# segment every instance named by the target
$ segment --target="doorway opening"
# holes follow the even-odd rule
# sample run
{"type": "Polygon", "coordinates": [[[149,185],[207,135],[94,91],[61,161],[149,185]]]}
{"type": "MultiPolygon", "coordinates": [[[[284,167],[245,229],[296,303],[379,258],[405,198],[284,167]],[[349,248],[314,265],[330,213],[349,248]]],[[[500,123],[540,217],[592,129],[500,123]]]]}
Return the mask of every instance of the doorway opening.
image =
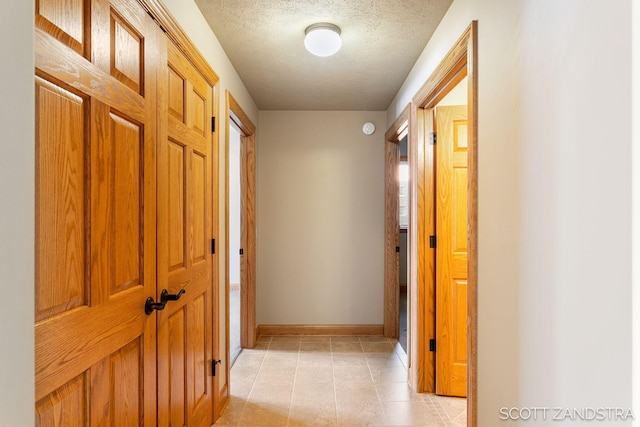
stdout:
{"type": "Polygon", "coordinates": [[[226,271],[225,275],[226,317],[227,328],[225,338],[227,361],[227,379],[232,363],[243,348],[251,348],[255,346],[256,338],[256,286],[255,282],[256,260],[255,191],[256,186],[255,173],[255,127],[229,91],[226,91],[226,110],[225,175],[225,235],[226,271]]]}
{"type": "MultiPolygon", "coordinates": [[[[434,118],[438,104],[462,82],[466,80],[466,115],[463,126],[457,130],[466,134],[462,139],[466,157],[466,169],[457,187],[465,190],[457,205],[465,213],[459,217],[467,220],[457,230],[465,230],[458,236],[458,243],[465,248],[467,259],[464,263],[467,271],[466,280],[458,280],[458,285],[464,282],[464,301],[460,300],[455,314],[457,323],[466,323],[466,334],[457,336],[455,351],[465,359],[464,373],[466,380],[463,386],[467,397],[467,426],[476,426],[477,273],[477,21],[473,21],[386,133],[386,169],[391,170],[396,163],[397,150],[394,146],[406,135],[408,139],[409,181],[408,276],[408,372],[410,385],[418,392],[436,392],[436,357],[444,344],[436,341],[436,250],[441,238],[436,232],[436,182],[437,170],[435,145],[439,139],[434,118]]],[[[387,313],[393,313],[398,301],[393,299],[397,283],[397,261],[389,256],[398,242],[393,231],[398,219],[392,197],[386,197],[385,210],[386,245],[385,250],[385,330],[397,324],[387,313]]],[[[396,174],[385,173],[385,195],[397,194],[397,184],[392,183],[396,174]]]]}
{"type": "Polygon", "coordinates": [[[242,197],[241,190],[240,159],[241,149],[241,130],[232,122],[229,127],[228,176],[229,219],[228,223],[229,231],[228,237],[229,243],[229,349],[229,362],[232,367],[241,350],[240,338],[241,334],[241,309],[240,305],[241,297],[241,257],[240,253],[241,247],[241,201],[242,197]]]}
{"type": "Polygon", "coordinates": [[[398,323],[399,325],[399,334],[398,341],[405,353],[408,353],[407,347],[408,317],[408,295],[407,291],[408,277],[408,248],[409,208],[409,180],[410,174],[408,160],[408,138],[406,136],[398,142],[399,158],[398,173],[399,191],[398,198],[399,220],[399,315],[398,323]]]}

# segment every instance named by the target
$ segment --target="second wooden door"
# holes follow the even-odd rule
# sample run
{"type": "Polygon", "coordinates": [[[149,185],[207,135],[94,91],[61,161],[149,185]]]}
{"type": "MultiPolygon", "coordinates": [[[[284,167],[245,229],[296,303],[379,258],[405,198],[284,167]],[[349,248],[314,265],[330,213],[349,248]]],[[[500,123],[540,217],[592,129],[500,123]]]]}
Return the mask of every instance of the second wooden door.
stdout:
{"type": "Polygon", "coordinates": [[[437,137],[436,154],[436,303],[436,393],[453,396],[466,396],[467,386],[467,244],[468,240],[467,187],[468,183],[467,128],[467,106],[445,106],[436,108],[437,137]]]}
{"type": "Polygon", "coordinates": [[[212,197],[213,191],[211,134],[212,128],[213,88],[172,42],[164,37],[159,76],[159,110],[166,113],[159,130],[158,171],[158,299],[163,290],[171,296],[164,310],[158,312],[158,426],[209,426],[213,420],[213,387],[212,370],[213,354],[212,327],[213,323],[212,248],[212,197]]]}

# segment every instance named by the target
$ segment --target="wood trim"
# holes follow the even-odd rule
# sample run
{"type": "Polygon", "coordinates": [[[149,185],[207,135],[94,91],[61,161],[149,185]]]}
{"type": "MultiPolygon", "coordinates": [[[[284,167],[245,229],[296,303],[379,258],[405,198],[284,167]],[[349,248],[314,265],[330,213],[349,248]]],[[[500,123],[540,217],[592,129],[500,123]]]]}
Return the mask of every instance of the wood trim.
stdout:
{"type": "Polygon", "coordinates": [[[167,36],[187,57],[199,71],[207,81],[207,82],[213,86],[219,81],[219,77],[205,58],[198,50],[179,24],[160,0],[138,0],[139,3],[149,12],[151,16],[165,32],[167,36]]]}
{"type": "Polygon", "coordinates": [[[295,325],[259,325],[257,329],[258,337],[263,336],[280,336],[284,335],[293,336],[383,336],[384,330],[384,325],[308,325],[299,324],[295,325]]]}
{"type": "MultiPolygon", "coordinates": [[[[399,253],[395,251],[400,242],[399,231],[399,184],[397,179],[399,160],[399,150],[398,139],[386,140],[385,141],[385,237],[384,260],[384,335],[389,338],[399,337],[399,253]]],[[[397,134],[391,129],[389,135],[394,138],[397,134]]],[[[398,124],[406,129],[408,122],[398,124]]]]}
{"type": "Polygon", "coordinates": [[[242,133],[247,136],[255,134],[256,129],[254,125],[228,90],[227,92],[227,96],[229,108],[229,114],[231,119],[242,132],[242,133]]]}
{"type": "Polygon", "coordinates": [[[432,108],[448,93],[451,88],[464,78],[464,75],[460,76],[460,72],[467,69],[469,43],[474,23],[467,28],[424,84],[413,97],[413,103],[420,108],[432,108]]]}
{"type": "MultiPolygon", "coordinates": [[[[231,401],[230,396],[230,392],[229,381],[220,389],[219,394],[220,398],[218,403],[216,404],[214,399],[214,404],[217,408],[215,414],[217,414],[214,419],[214,424],[225,410],[231,401]]],[[[214,315],[215,317],[215,312],[214,315]]]]}
{"type": "MultiPolygon", "coordinates": [[[[425,368],[423,382],[423,390],[435,393],[436,383],[435,373],[436,367],[436,354],[429,350],[429,340],[436,337],[436,249],[430,247],[427,236],[436,235],[436,205],[435,201],[436,175],[435,171],[436,155],[436,148],[432,145],[422,145],[423,155],[422,176],[421,203],[419,207],[423,213],[420,217],[421,222],[418,232],[421,237],[420,242],[420,252],[426,255],[419,271],[419,283],[423,284],[422,292],[424,301],[424,318],[420,320],[423,322],[425,335],[423,349],[425,353],[425,368]]],[[[427,140],[429,134],[435,130],[434,115],[433,109],[426,109],[421,111],[424,115],[423,142],[427,140]]]]}
{"type": "Polygon", "coordinates": [[[247,348],[254,348],[257,339],[256,332],[256,171],[255,134],[242,136],[242,162],[244,166],[242,196],[243,206],[241,210],[242,214],[243,240],[242,245],[244,249],[243,261],[245,268],[245,275],[241,280],[241,296],[242,300],[241,311],[242,320],[241,324],[242,336],[245,340],[240,343],[247,348]]]}
{"type": "Polygon", "coordinates": [[[385,134],[385,140],[388,141],[398,142],[404,138],[407,134],[409,130],[409,123],[411,112],[410,105],[407,105],[399,115],[394,122],[389,128],[385,134]]]}
{"type": "Polygon", "coordinates": [[[399,157],[398,146],[399,141],[410,134],[412,109],[410,103],[403,110],[385,134],[385,254],[384,277],[384,333],[386,337],[399,337],[399,254],[394,251],[399,244],[399,235],[401,231],[399,225],[398,200],[399,188],[396,180],[399,157]]]}
{"type": "Polygon", "coordinates": [[[410,383],[418,392],[435,392],[435,356],[428,348],[429,339],[435,338],[435,250],[429,247],[427,236],[435,234],[434,177],[434,147],[424,143],[429,133],[433,131],[432,110],[415,109],[415,131],[410,134],[409,147],[412,175],[412,182],[410,202],[411,216],[410,239],[410,258],[411,272],[410,289],[411,301],[410,310],[410,323],[417,326],[410,331],[411,343],[411,354],[410,383]]]}
{"type": "Polygon", "coordinates": [[[468,204],[469,208],[468,219],[469,226],[468,247],[468,313],[468,377],[467,420],[469,427],[475,427],[477,423],[477,314],[478,288],[478,54],[478,22],[472,20],[467,48],[468,106],[468,133],[469,137],[468,158],[468,204]]]}
{"type": "MultiPolygon", "coordinates": [[[[220,133],[218,128],[212,131],[213,141],[211,155],[215,157],[212,162],[212,175],[213,181],[211,184],[213,188],[212,207],[212,237],[218,245],[220,241],[220,214],[219,210],[220,200],[220,133]]],[[[217,249],[212,261],[213,293],[213,352],[214,360],[219,360],[221,352],[223,351],[220,341],[220,329],[221,329],[219,312],[220,308],[220,259],[219,252],[217,249]]],[[[213,376],[214,400],[214,413],[213,418],[214,422],[219,418],[230,400],[228,384],[220,387],[220,376],[213,376]]],[[[220,96],[220,81],[214,85],[213,106],[213,116],[217,118],[219,114],[220,96]]]]}

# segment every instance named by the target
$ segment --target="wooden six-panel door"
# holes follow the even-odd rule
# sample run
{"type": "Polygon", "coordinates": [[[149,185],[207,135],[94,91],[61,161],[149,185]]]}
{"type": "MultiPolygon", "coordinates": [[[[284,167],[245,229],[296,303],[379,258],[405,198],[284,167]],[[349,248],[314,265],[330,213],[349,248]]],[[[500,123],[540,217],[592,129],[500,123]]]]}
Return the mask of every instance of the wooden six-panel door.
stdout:
{"type": "Polygon", "coordinates": [[[212,157],[212,127],[213,91],[210,68],[207,81],[165,35],[143,7],[134,0],[36,0],[36,216],[36,424],[44,426],[209,426],[213,418],[211,363],[213,358],[213,279],[211,245],[215,180],[212,157]],[[158,311],[145,314],[145,301],[150,297],[160,302],[163,290],[177,296],[158,311]]]}
{"type": "Polygon", "coordinates": [[[467,209],[468,163],[467,106],[445,106],[436,108],[437,135],[436,156],[436,233],[437,237],[436,260],[436,340],[437,346],[436,369],[436,393],[453,396],[466,396],[467,390],[467,271],[468,213],[467,209]]]}
{"type": "Polygon", "coordinates": [[[164,310],[158,312],[158,426],[210,426],[213,415],[213,385],[211,367],[213,357],[212,324],[212,304],[213,300],[211,239],[212,235],[212,195],[214,180],[212,176],[212,128],[213,88],[172,42],[165,37],[163,41],[159,82],[159,111],[167,115],[160,121],[158,163],[158,297],[163,289],[174,296],[184,291],[179,300],[168,302],[164,310]]]}
{"type": "Polygon", "coordinates": [[[145,299],[156,294],[156,57],[155,47],[161,32],[143,8],[136,2],[122,0],[36,0],[35,40],[36,211],[35,352],[36,426],[156,426],[156,318],[144,313],[145,299]]]}

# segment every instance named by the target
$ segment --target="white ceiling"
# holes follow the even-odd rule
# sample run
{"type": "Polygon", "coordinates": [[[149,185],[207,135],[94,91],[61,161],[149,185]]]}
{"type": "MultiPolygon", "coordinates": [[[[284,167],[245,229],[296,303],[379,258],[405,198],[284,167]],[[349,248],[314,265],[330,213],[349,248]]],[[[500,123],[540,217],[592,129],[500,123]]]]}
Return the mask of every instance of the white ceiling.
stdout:
{"type": "Polygon", "coordinates": [[[453,0],[195,0],[260,110],[356,110],[379,111],[386,110],[453,0]],[[341,27],[343,45],[336,55],[325,58],[315,57],[305,50],[303,43],[305,27],[318,22],[329,22],[341,27]]]}

